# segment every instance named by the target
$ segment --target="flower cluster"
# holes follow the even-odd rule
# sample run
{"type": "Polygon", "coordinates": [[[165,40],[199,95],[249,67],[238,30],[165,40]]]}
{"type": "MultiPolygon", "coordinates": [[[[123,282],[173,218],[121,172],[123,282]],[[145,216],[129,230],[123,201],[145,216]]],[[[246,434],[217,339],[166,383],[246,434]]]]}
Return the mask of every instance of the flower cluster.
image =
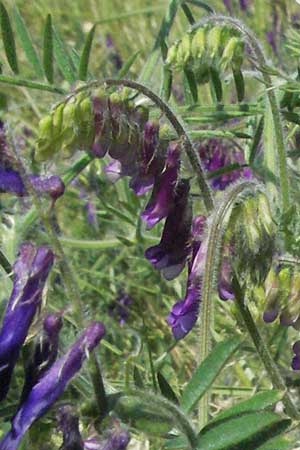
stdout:
{"type": "MultiPolygon", "coordinates": [[[[60,315],[50,314],[44,319],[41,339],[35,346],[32,357],[25,369],[25,380],[19,405],[11,423],[11,429],[0,443],[0,450],[16,450],[24,434],[33,423],[44,414],[63,392],[71,378],[79,371],[86,356],[99,343],[105,332],[104,325],[100,322],[91,322],[71,347],[66,354],[57,359],[58,343],[58,336],[62,325],[60,315]]],[[[31,324],[41,304],[42,295],[46,280],[54,260],[54,256],[51,250],[44,246],[36,248],[33,244],[27,243],[21,246],[19,255],[14,265],[14,280],[13,289],[4,314],[0,335],[0,372],[1,376],[0,393],[0,400],[4,399],[8,393],[11,377],[21,349],[28,333],[31,324]]]]}

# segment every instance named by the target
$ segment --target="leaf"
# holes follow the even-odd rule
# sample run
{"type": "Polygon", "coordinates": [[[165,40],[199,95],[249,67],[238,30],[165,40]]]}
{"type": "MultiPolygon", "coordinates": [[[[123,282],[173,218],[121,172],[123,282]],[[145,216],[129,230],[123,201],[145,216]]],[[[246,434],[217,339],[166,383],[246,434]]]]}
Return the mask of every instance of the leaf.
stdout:
{"type": "Polygon", "coordinates": [[[241,344],[241,339],[234,337],[217,344],[209,355],[198,367],[195,371],[190,380],[184,389],[180,403],[182,408],[185,412],[189,412],[196,404],[210,387],[228,361],[241,344]]]}
{"type": "Polygon", "coordinates": [[[269,440],[264,444],[258,447],[256,450],[293,450],[294,446],[291,442],[290,442],[284,437],[276,437],[276,438],[269,440]]]}
{"type": "Polygon", "coordinates": [[[240,415],[246,412],[253,412],[263,410],[270,407],[282,399],[284,393],[277,390],[272,390],[270,391],[262,392],[257,394],[252,397],[233,406],[218,414],[210,423],[214,423],[217,421],[222,420],[229,417],[240,415]]]}
{"type": "Polygon", "coordinates": [[[139,51],[137,51],[126,60],[124,64],[123,64],[116,77],[118,79],[124,78],[128,73],[132,66],[136,60],[137,56],[141,53],[140,49],[139,51]]]}
{"type": "Polygon", "coordinates": [[[214,9],[211,6],[204,2],[200,0],[185,0],[189,3],[199,7],[205,9],[208,13],[213,14],[215,13],[214,9]]]}
{"type": "Polygon", "coordinates": [[[53,36],[53,43],[54,53],[55,59],[62,74],[66,80],[70,83],[74,83],[77,78],[76,74],[76,70],[73,63],[68,51],[67,47],[61,39],[57,31],[54,26],[52,26],[53,36]]]}
{"type": "Polygon", "coordinates": [[[87,35],[81,55],[80,60],[78,72],[78,79],[84,81],[86,80],[88,72],[88,68],[91,49],[94,36],[96,27],[96,23],[91,29],[87,35]]]}
{"type": "Polygon", "coordinates": [[[133,373],[134,383],[137,388],[143,389],[144,387],[144,385],[142,377],[140,372],[136,365],[134,368],[133,373]]]}
{"type": "Polygon", "coordinates": [[[282,432],[291,424],[291,420],[287,419],[283,419],[278,415],[271,412],[257,412],[253,413],[247,413],[241,416],[218,422],[215,426],[210,427],[210,423],[198,434],[198,443],[195,450],[257,450],[258,446],[264,444],[270,439],[276,436],[282,432]]]}
{"type": "Polygon", "coordinates": [[[172,388],[161,372],[158,372],[157,375],[157,379],[161,393],[162,393],[162,395],[170,401],[176,404],[179,404],[177,397],[172,388]]]}
{"type": "Polygon", "coordinates": [[[46,77],[49,83],[52,84],[53,82],[53,37],[52,22],[52,18],[50,14],[48,14],[46,19],[44,31],[43,60],[43,64],[46,77]]]}
{"type": "Polygon", "coordinates": [[[171,95],[172,89],[172,85],[173,77],[172,72],[169,68],[168,66],[164,65],[163,70],[163,74],[162,93],[163,97],[165,101],[168,101],[171,95]]]}
{"type": "Polygon", "coordinates": [[[0,1],[0,21],[2,33],[2,37],[5,51],[8,62],[12,70],[15,74],[19,73],[16,49],[14,36],[9,17],[4,5],[0,1]]]}
{"type": "Polygon", "coordinates": [[[214,91],[215,92],[217,101],[220,102],[222,101],[223,94],[222,83],[218,72],[215,68],[211,67],[210,70],[210,77],[214,91]]]}
{"type": "Polygon", "coordinates": [[[186,4],[183,2],[181,6],[182,9],[190,25],[194,25],[195,24],[195,20],[191,11],[187,4],[186,4]]]}
{"type": "Polygon", "coordinates": [[[31,37],[23,19],[16,5],[13,12],[16,29],[17,34],[20,42],[21,47],[22,47],[29,62],[33,67],[38,77],[42,78],[44,74],[42,65],[38,55],[33,45],[31,37]]]}
{"type": "Polygon", "coordinates": [[[187,438],[183,435],[184,436],[180,436],[170,439],[168,439],[165,443],[163,449],[166,450],[184,450],[189,448],[189,444],[187,438]]]}
{"type": "Polygon", "coordinates": [[[193,102],[196,103],[198,102],[198,90],[196,80],[193,72],[189,70],[185,69],[184,70],[184,75],[186,79],[187,83],[193,99],[193,102]]]}
{"type": "Polygon", "coordinates": [[[237,93],[238,101],[241,102],[244,100],[245,92],[245,86],[243,74],[241,70],[233,70],[233,75],[236,89],[237,93]]]}
{"type": "Polygon", "coordinates": [[[264,127],[264,117],[262,116],[259,121],[258,125],[253,138],[252,144],[250,149],[249,162],[250,166],[254,161],[258,150],[264,127]]]}
{"type": "Polygon", "coordinates": [[[46,91],[55,93],[63,95],[66,95],[66,91],[63,89],[57,86],[52,86],[47,84],[36,82],[34,82],[30,80],[24,79],[17,77],[12,77],[1,75],[0,76],[0,82],[11,85],[18,86],[23,86],[29,88],[46,91]]]}

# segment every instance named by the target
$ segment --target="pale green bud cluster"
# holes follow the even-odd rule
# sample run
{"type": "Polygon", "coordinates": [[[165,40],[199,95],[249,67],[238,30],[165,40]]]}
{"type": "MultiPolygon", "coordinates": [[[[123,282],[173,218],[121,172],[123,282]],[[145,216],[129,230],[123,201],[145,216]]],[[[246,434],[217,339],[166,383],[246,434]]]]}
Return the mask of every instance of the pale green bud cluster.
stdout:
{"type": "Polygon", "coordinates": [[[214,68],[218,71],[223,71],[229,68],[235,70],[239,70],[243,62],[244,52],[244,43],[237,31],[232,29],[226,25],[207,25],[184,34],[183,38],[175,43],[169,48],[166,62],[172,69],[177,71],[188,70],[193,72],[198,83],[204,83],[208,81],[210,68],[214,68]]]}
{"type": "Polygon", "coordinates": [[[237,206],[233,218],[232,228],[237,264],[237,273],[244,277],[250,276],[252,282],[259,284],[264,280],[270,268],[274,249],[275,228],[268,199],[265,194],[260,192],[253,196],[247,198],[237,206]]]}
{"type": "Polygon", "coordinates": [[[52,157],[58,152],[64,158],[70,157],[76,150],[89,148],[93,142],[95,136],[94,117],[92,101],[90,96],[85,93],[79,93],[54,107],[50,114],[41,119],[39,126],[39,132],[35,156],[37,161],[44,161],[52,157]]]}

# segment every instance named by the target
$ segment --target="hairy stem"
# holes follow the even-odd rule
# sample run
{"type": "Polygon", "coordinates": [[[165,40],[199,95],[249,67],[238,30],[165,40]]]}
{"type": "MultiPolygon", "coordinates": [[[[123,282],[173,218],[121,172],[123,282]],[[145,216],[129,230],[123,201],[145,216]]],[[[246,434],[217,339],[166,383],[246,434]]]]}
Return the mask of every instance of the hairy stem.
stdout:
{"type": "MultiPolygon", "coordinates": [[[[224,235],[225,221],[229,219],[229,214],[238,197],[243,193],[248,191],[252,193],[260,186],[254,181],[246,181],[235,186],[228,191],[218,209],[213,214],[211,223],[208,229],[208,234],[206,238],[207,242],[207,249],[204,272],[202,283],[201,297],[200,328],[200,352],[199,365],[205,360],[209,354],[211,349],[211,330],[213,318],[213,297],[215,286],[215,277],[217,272],[223,235],[224,235]]],[[[201,399],[199,413],[199,420],[201,429],[207,423],[209,415],[209,393],[207,392],[201,399]]]]}
{"type": "Polygon", "coordinates": [[[287,389],[284,381],[275,362],[272,357],[266,344],[253,319],[249,309],[245,303],[242,291],[235,278],[233,285],[233,288],[237,305],[249,334],[263,363],[268,374],[275,388],[285,392],[282,400],[286,409],[287,414],[293,419],[300,420],[300,414],[295,406],[287,389]]]}
{"type": "Polygon", "coordinates": [[[136,90],[146,96],[156,104],[165,115],[172,125],[180,138],[182,138],[184,147],[191,164],[196,174],[199,187],[203,195],[203,199],[207,210],[209,212],[213,209],[214,205],[213,197],[209,186],[207,182],[200,158],[195,148],[184,124],[173,111],[168,104],[164,102],[161,98],[150,89],[142,84],[131,80],[121,79],[104,79],[100,81],[93,81],[75,91],[75,94],[83,90],[103,85],[112,86],[125,86],[136,90]]]}
{"type": "MultiPolygon", "coordinates": [[[[280,183],[281,197],[282,211],[287,210],[290,205],[289,182],[288,178],[287,163],[283,130],[278,102],[272,85],[272,80],[270,75],[266,70],[262,70],[263,79],[266,86],[266,93],[270,105],[274,128],[277,150],[280,183]]],[[[214,15],[203,19],[194,26],[194,29],[207,23],[220,24],[229,24],[235,29],[239,31],[246,40],[250,47],[255,57],[260,69],[264,69],[267,64],[263,50],[258,40],[251,30],[249,29],[237,19],[230,17],[214,15]]]]}

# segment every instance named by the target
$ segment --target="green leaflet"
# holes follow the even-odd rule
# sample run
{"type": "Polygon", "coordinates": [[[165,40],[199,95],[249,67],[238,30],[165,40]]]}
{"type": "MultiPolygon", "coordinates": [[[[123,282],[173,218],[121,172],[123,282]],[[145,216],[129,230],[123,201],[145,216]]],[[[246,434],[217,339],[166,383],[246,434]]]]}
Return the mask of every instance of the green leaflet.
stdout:
{"type": "Polygon", "coordinates": [[[129,71],[136,60],[140,53],[140,51],[136,51],[135,53],[128,58],[122,66],[117,75],[116,78],[119,79],[126,77],[129,71]]]}
{"type": "Polygon", "coordinates": [[[214,426],[210,426],[210,424],[201,431],[198,436],[198,443],[195,450],[257,450],[258,446],[267,443],[268,440],[278,435],[288,428],[291,423],[290,419],[283,419],[279,416],[271,412],[257,412],[253,413],[247,413],[241,416],[235,417],[228,420],[224,419],[214,426]]]}
{"type": "Polygon", "coordinates": [[[1,1],[0,4],[0,20],[2,36],[5,52],[8,62],[12,70],[15,74],[19,73],[16,49],[14,36],[9,17],[5,7],[1,1]]]}
{"type": "Polygon", "coordinates": [[[52,84],[53,82],[53,37],[52,22],[52,18],[50,14],[48,14],[46,19],[44,31],[43,50],[43,64],[46,77],[49,83],[52,84]]]}
{"type": "Polygon", "coordinates": [[[75,68],[71,58],[70,58],[68,50],[66,46],[60,37],[56,29],[52,25],[53,37],[53,43],[54,53],[55,59],[60,70],[65,79],[70,83],[74,83],[77,79],[76,69],[75,68]]]}
{"type": "Polygon", "coordinates": [[[177,404],[179,403],[177,397],[172,388],[166,379],[162,374],[163,373],[159,372],[157,374],[157,379],[159,386],[161,392],[163,396],[173,403],[177,404]]]}
{"type": "Polygon", "coordinates": [[[78,72],[78,79],[81,80],[85,81],[87,78],[89,61],[92,44],[95,32],[96,27],[96,23],[91,29],[87,35],[84,45],[80,58],[80,60],[78,72]]]}
{"type": "Polygon", "coordinates": [[[192,409],[210,387],[228,361],[241,344],[241,339],[234,337],[219,343],[216,345],[209,355],[195,371],[190,380],[184,389],[181,399],[180,404],[185,413],[191,411],[192,409]]]}
{"type": "Polygon", "coordinates": [[[227,418],[240,415],[246,412],[257,411],[263,410],[270,407],[279,401],[280,401],[283,396],[283,393],[277,390],[272,390],[268,391],[259,393],[248,399],[237,404],[218,414],[213,420],[210,424],[214,423],[227,418]]]}
{"type": "Polygon", "coordinates": [[[13,11],[13,13],[16,30],[19,40],[19,42],[24,51],[28,61],[33,67],[37,76],[43,79],[44,73],[43,68],[41,62],[37,53],[33,45],[31,37],[23,19],[16,5],[13,11]]]}

